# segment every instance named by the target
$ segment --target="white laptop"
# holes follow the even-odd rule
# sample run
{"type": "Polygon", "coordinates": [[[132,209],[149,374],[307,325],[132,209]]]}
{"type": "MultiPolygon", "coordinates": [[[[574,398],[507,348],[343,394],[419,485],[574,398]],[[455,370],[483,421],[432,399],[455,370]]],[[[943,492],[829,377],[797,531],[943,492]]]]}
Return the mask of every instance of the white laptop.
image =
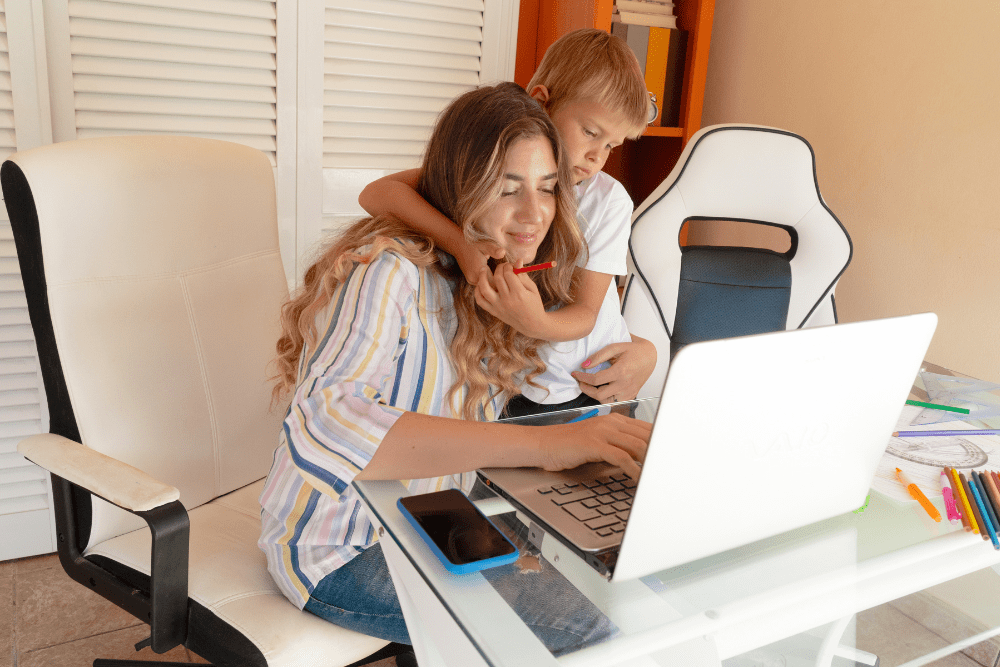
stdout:
{"type": "MultiPolygon", "coordinates": [[[[864,502],[872,479],[927,350],[937,324],[936,314],[924,314],[694,343],[683,348],[672,360],[660,398],[601,406],[601,412],[623,411],[654,422],[651,438],[640,480],[630,480],[618,468],[596,463],[568,471],[550,472],[535,468],[487,468],[479,471],[480,478],[528,517],[540,529],[553,535],[611,581],[631,580],[860,508],[864,502]]],[[[559,424],[589,410],[585,409],[521,418],[517,423],[559,424]]]]}

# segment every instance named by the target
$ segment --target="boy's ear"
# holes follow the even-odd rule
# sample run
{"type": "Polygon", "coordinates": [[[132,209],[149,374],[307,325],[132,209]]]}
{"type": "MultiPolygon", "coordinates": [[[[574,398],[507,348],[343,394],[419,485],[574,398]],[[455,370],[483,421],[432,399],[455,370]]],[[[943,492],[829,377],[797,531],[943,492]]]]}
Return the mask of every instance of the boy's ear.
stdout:
{"type": "Polygon", "coordinates": [[[549,101],[549,91],[544,85],[535,85],[529,92],[530,96],[544,106],[549,101]]]}

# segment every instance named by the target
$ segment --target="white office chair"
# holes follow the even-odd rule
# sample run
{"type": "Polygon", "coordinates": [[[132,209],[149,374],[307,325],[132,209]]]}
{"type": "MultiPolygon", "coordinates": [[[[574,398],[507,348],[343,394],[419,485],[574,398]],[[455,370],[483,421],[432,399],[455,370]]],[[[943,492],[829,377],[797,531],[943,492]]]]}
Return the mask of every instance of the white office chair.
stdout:
{"type": "Polygon", "coordinates": [[[659,395],[671,357],[687,342],[836,323],[834,289],[852,257],[851,237],[821,198],[815,172],[815,158],[809,142],[794,133],[768,127],[741,125],[717,125],[704,128],[692,136],[668,178],[634,211],[622,311],[631,332],[654,342],[660,352],[655,371],[639,393],[639,397],[659,395]],[[680,247],[679,235],[684,222],[701,220],[739,221],[779,227],[788,233],[790,248],[781,253],[756,248],[680,247]]]}
{"type": "MultiPolygon", "coordinates": [[[[288,293],[279,252],[273,172],[268,159],[257,150],[221,141],[185,137],[133,136],[65,142],[15,154],[3,165],[0,176],[14,234],[49,407],[51,432],[22,440],[18,451],[52,473],[60,562],[72,578],[151,625],[150,648],[160,654],[181,643],[218,666],[341,666],[398,652],[401,647],[338,627],[298,609],[281,594],[256,543],[261,531],[259,496],[277,443],[285,406],[270,410],[269,364],[279,335],[278,312],[288,293]]],[[[94,665],[131,665],[137,662],[97,660],[94,665]]]]}

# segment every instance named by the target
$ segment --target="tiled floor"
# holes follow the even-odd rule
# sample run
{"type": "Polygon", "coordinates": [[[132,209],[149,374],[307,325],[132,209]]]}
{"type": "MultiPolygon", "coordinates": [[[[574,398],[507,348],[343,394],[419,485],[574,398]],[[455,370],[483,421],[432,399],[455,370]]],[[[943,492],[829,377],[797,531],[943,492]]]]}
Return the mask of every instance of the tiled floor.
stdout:
{"type": "MultiPolygon", "coordinates": [[[[90,667],[95,657],[200,663],[206,662],[181,646],[163,655],[153,654],[148,648],[136,654],[131,646],[148,636],[148,629],[129,615],[68,578],[63,572],[55,555],[0,562],[0,667],[90,667]]],[[[859,613],[856,623],[857,646],[880,657],[882,667],[892,667],[981,631],[984,627],[926,591],[859,613]]],[[[1000,643],[987,641],[932,663],[937,667],[994,667],[1000,643]]],[[[371,667],[395,667],[394,659],[377,662],[371,667]]]]}
{"type": "MultiPolygon", "coordinates": [[[[133,659],[203,664],[208,662],[180,646],[160,656],[147,648],[136,654],[134,644],[148,637],[148,627],[114,605],[70,579],[63,571],[55,554],[0,563],[0,667],[91,667],[94,658],[133,659]]],[[[394,659],[377,662],[371,667],[395,667],[394,659]]]]}

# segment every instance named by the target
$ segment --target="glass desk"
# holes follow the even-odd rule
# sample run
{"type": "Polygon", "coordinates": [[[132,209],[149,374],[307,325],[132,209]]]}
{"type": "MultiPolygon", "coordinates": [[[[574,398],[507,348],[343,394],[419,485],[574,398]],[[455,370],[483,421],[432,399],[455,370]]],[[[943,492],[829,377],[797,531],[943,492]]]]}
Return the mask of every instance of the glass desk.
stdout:
{"type": "MultiPolygon", "coordinates": [[[[481,574],[450,575],[400,515],[395,502],[407,490],[397,481],[355,482],[377,526],[421,666],[438,665],[601,665],[709,665],[830,623],[826,639],[816,639],[816,664],[829,665],[835,652],[851,655],[839,646],[844,628],[855,613],[998,563],[1000,554],[979,537],[945,521],[936,524],[916,503],[900,503],[873,492],[866,508],[629,582],[608,583],[550,535],[541,536],[540,554],[608,616],[620,631],[603,642],[557,657],[550,654],[481,574]]],[[[494,498],[478,502],[487,515],[512,510],[505,500],[494,498]]],[[[919,378],[911,398],[928,401],[919,378]]],[[[927,363],[924,369],[935,373],[957,375],[927,363]]],[[[942,498],[932,498],[945,517],[942,498]]]]}

